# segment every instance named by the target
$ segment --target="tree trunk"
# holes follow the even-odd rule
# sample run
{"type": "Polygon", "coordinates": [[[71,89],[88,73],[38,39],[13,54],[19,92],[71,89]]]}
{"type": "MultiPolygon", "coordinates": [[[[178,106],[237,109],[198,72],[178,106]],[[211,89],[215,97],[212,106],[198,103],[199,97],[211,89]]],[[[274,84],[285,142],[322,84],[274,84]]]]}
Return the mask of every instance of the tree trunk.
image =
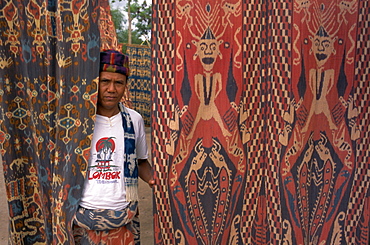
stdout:
{"type": "Polygon", "coordinates": [[[130,7],[132,6],[130,6],[131,0],[128,0],[128,44],[131,44],[132,42],[132,36],[131,21],[132,23],[131,15],[131,11],[130,7]]]}

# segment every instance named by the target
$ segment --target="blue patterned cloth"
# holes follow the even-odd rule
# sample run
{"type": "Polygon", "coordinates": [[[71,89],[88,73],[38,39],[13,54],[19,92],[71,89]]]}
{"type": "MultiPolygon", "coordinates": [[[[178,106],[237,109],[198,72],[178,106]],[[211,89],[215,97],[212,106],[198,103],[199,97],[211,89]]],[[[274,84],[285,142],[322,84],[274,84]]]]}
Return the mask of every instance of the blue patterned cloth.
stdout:
{"type": "Polygon", "coordinates": [[[135,133],[132,121],[130,116],[128,112],[122,103],[119,104],[121,112],[124,131],[124,144],[125,154],[124,159],[125,157],[124,168],[124,179],[126,190],[126,200],[130,202],[133,201],[138,201],[138,167],[136,154],[135,139],[135,133]]]}

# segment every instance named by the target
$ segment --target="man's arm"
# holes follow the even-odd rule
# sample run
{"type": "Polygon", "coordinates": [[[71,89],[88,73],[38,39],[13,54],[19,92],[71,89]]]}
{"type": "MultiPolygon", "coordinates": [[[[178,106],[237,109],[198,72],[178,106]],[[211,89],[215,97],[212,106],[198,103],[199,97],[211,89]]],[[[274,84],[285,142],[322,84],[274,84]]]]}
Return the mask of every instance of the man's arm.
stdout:
{"type": "Polygon", "coordinates": [[[140,178],[149,184],[150,188],[151,187],[155,184],[155,181],[153,177],[152,168],[147,159],[138,159],[138,173],[140,178]]]}

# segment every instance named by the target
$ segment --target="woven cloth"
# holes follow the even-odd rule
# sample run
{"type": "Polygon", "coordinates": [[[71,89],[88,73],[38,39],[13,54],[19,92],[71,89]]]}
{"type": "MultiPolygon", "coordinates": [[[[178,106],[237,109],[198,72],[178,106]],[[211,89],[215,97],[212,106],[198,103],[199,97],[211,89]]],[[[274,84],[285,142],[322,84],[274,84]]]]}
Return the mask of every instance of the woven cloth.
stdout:
{"type": "Polygon", "coordinates": [[[135,133],[132,121],[130,115],[123,104],[121,102],[119,105],[121,112],[124,131],[124,146],[125,152],[124,159],[125,157],[124,168],[124,179],[126,191],[126,201],[138,201],[138,167],[136,154],[135,139],[135,133]]]}
{"type": "Polygon", "coordinates": [[[130,72],[129,65],[129,57],[124,54],[118,51],[114,50],[105,50],[100,53],[100,73],[101,71],[114,72],[119,73],[124,75],[129,76],[130,72]]]}

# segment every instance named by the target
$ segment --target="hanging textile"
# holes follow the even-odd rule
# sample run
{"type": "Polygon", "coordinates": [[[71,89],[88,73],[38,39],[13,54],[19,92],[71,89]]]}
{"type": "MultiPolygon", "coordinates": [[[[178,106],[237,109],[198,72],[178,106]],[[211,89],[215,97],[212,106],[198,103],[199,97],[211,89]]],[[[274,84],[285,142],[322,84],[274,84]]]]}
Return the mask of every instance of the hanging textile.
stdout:
{"type": "Polygon", "coordinates": [[[73,238],[71,234],[71,220],[78,205],[86,169],[93,129],[96,106],[98,69],[100,47],[99,20],[100,7],[98,1],[75,1],[35,0],[17,1],[8,0],[0,2],[0,46],[0,81],[1,119],[0,139],[9,213],[9,244],[73,244],[73,238]]]}
{"type": "Polygon", "coordinates": [[[141,114],[143,118],[146,126],[150,125],[150,109],[151,101],[150,103],[151,83],[151,51],[150,47],[142,45],[127,44],[126,54],[129,56],[130,62],[130,75],[128,79],[128,85],[129,93],[131,104],[131,108],[135,110],[141,114]]]}
{"type": "Polygon", "coordinates": [[[370,47],[369,43],[370,1],[239,1],[235,0],[197,1],[161,1],[153,0],[152,133],[152,156],[158,182],[154,194],[155,244],[368,244],[370,231],[369,120],[369,87],[370,47]]]}

